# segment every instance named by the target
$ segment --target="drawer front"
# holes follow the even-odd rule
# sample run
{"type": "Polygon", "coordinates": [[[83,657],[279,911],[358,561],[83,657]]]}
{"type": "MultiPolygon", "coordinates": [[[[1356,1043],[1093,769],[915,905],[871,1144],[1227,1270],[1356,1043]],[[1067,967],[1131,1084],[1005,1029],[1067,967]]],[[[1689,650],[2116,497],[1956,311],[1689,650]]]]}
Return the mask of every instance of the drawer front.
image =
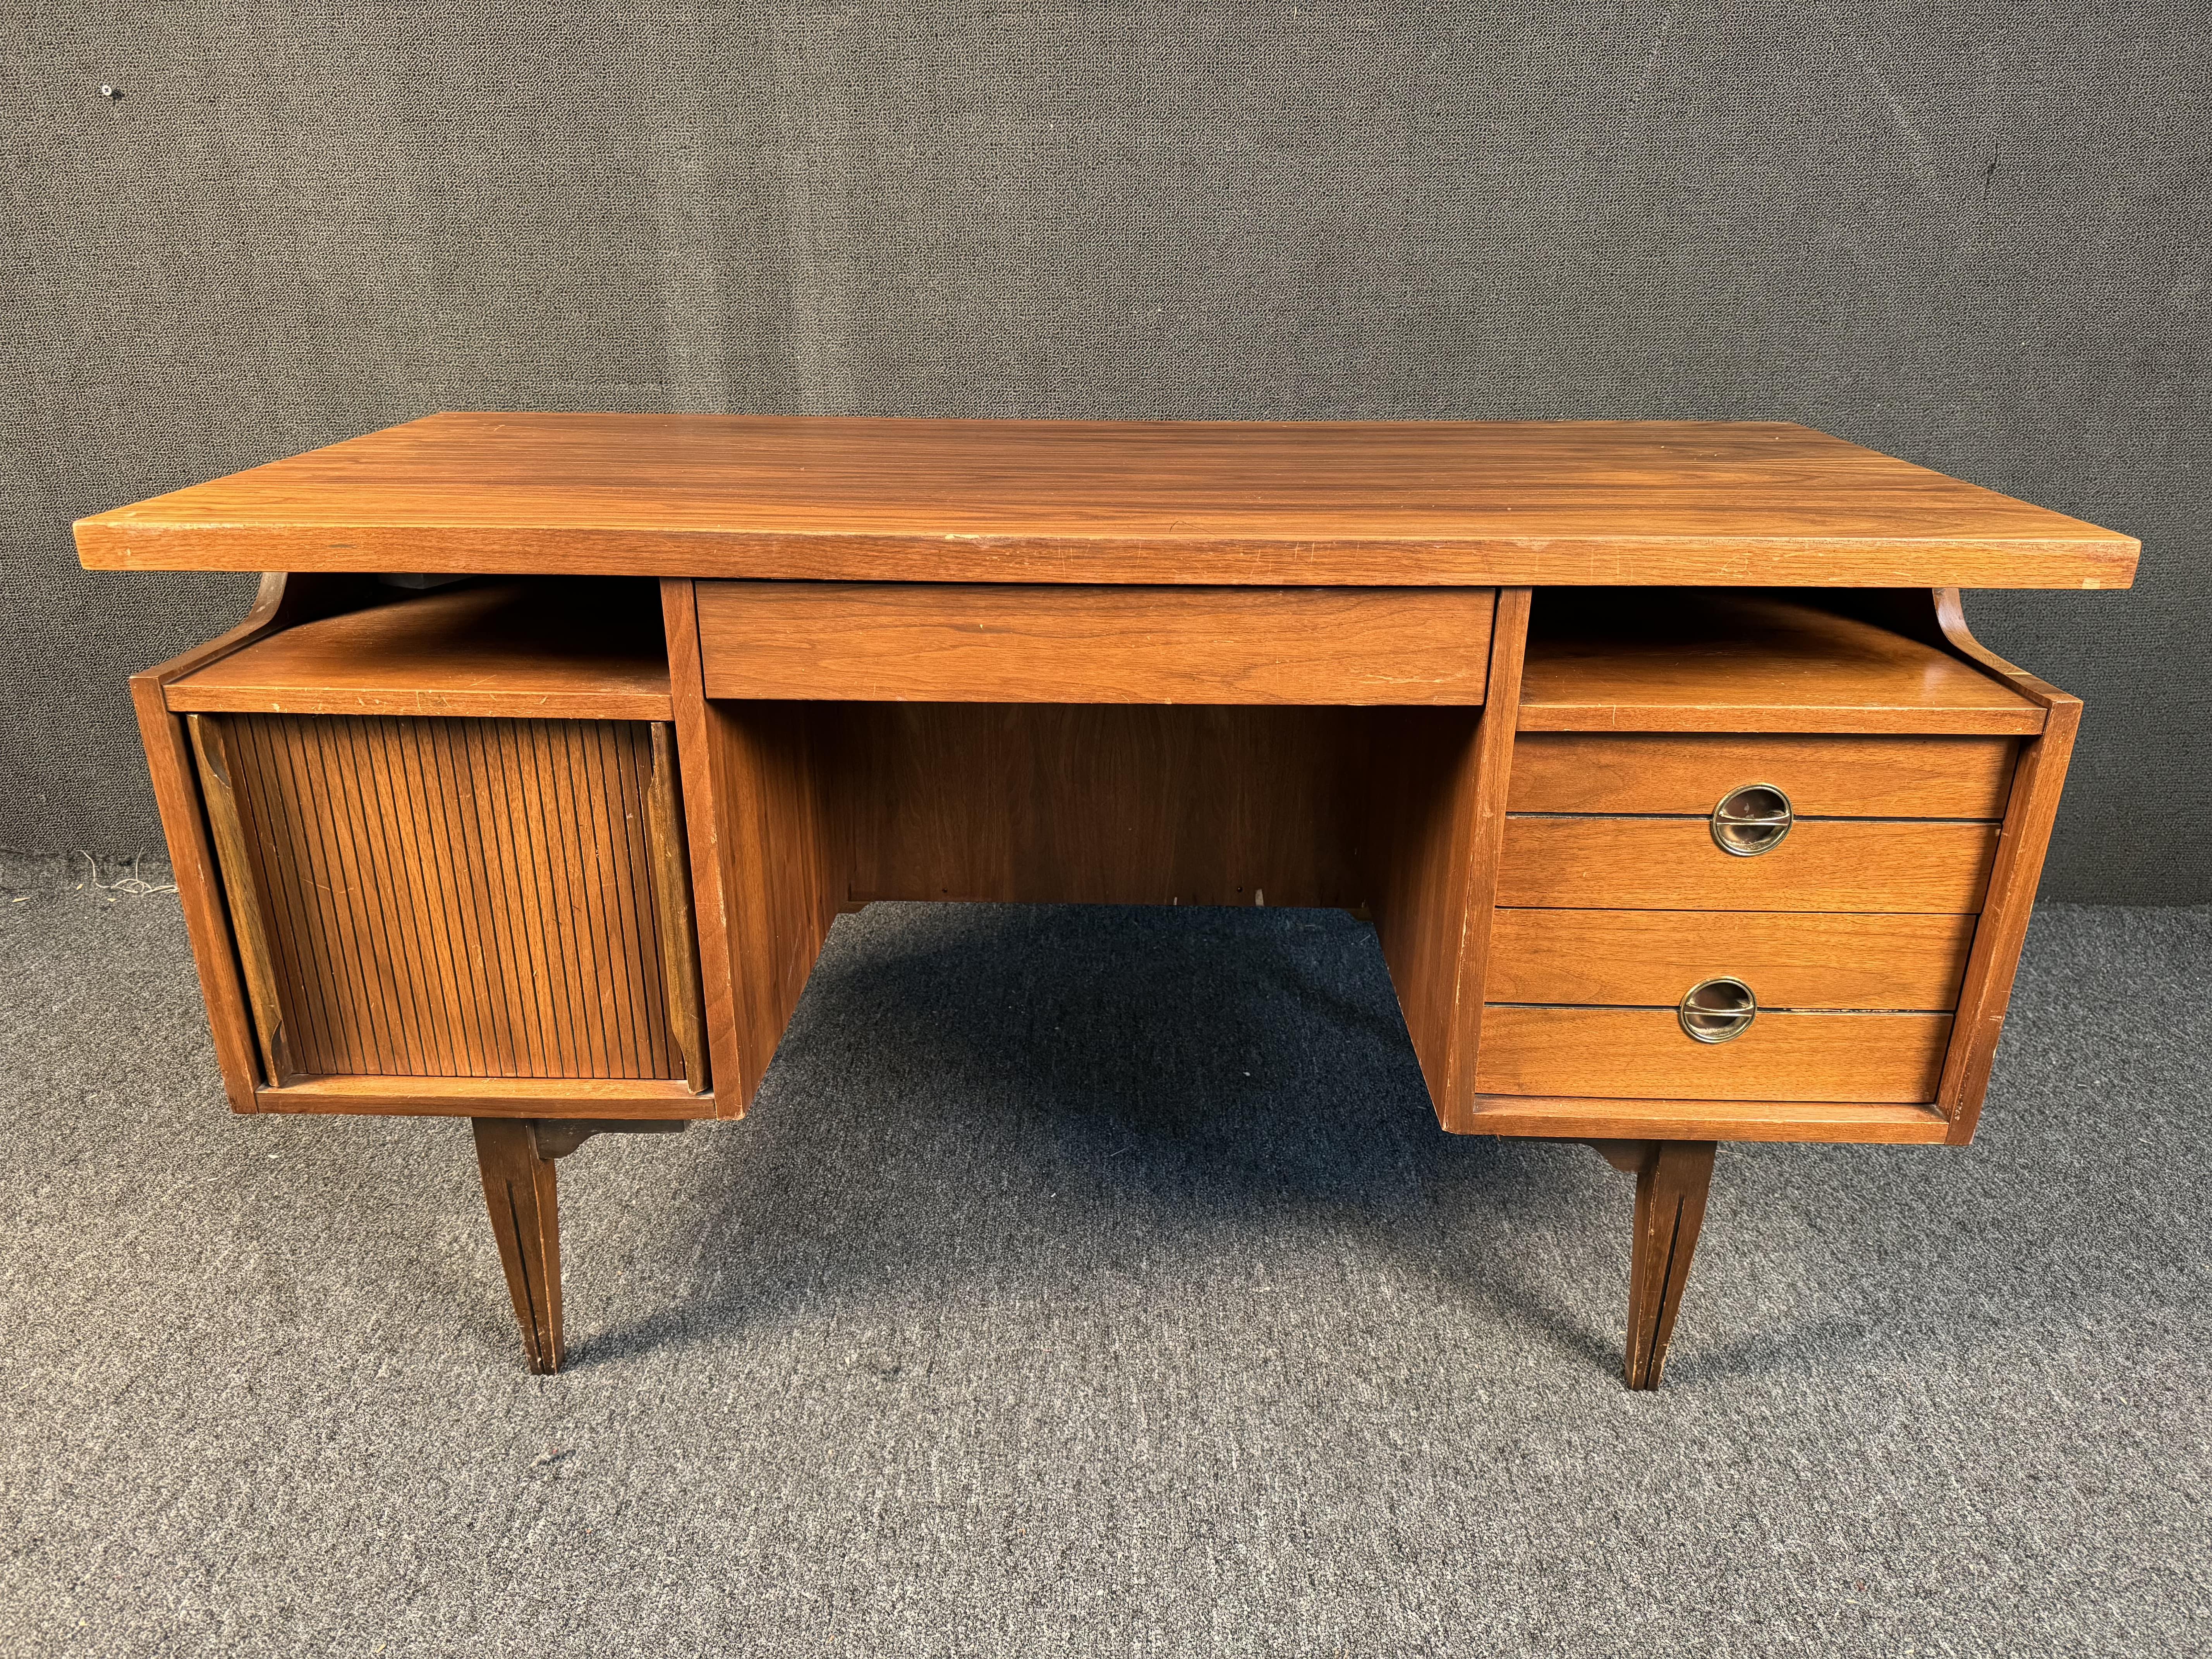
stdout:
{"type": "Polygon", "coordinates": [[[1522,733],[1515,744],[1508,810],[1516,812],[1710,815],[1723,797],[1751,783],[1765,783],[1782,789],[1800,817],[2001,819],[2014,767],[2015,740],[2004,738],[1891,737],[1540,733],[1522,733]]]}
{"type": "Polygon", "coordinates": [[[1555,1097],[1922,1103],[1934,1100],[1952,1021],[1948,1013],[1760,1013],[1741,1036],[1721,1044],[1699,1043],[1683,1033],[1673,1009],[1530,1008],[1492,1006],[1485,1012],[1474,1086],[1480,1093],[1555,1097]]]}
{"type": "Polygon", "coordinates": [[[1510,817],[1506,823],[1496,902],[1500,908],[1963,914],[1979,908],[1997,836],[1994,823],[1818,820],[1798,822],[1779,845],[1754,857],[1739,857],[1721,850],[1702,817],[1510,817]]]}
{"type": "Polygon", "coordinates": [[[718,698],[1067,703],[1327,704],[1480,704],[1484,696],[1495,593],[1488,588],[1188,587],[701,581],[696,590],[706,695],[718,698]]]}
{"type": "Polygon", "coordinates": [[[1485,995],[1490,1002],[1673,1007],[1695,983],[1721,975],[1749,985],[1763,1009],[1948,1011],[1954,1008],[1977,919],[1971,915],[1842,915],[1746,912],[1723,915],[1655,910],[1506,909],[1497,913],[1485,995]]]}

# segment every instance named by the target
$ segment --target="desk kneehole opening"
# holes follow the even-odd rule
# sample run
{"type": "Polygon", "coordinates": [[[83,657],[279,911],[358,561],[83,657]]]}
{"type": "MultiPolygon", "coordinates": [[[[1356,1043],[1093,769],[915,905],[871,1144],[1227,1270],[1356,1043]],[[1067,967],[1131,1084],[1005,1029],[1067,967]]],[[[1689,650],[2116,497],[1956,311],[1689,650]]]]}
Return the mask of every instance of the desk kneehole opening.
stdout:
{"type": "Polygon", "coordinates": [[[1700,981],[1684,994],[1678,1006],[1678,1017],[1682,1030],[1695,1042],[1708,1044],[1724,1043],[1750,1030],[1758,1012],[1757,997],[1747,984],[1734,977],[1722,976],[1700,981]]]}

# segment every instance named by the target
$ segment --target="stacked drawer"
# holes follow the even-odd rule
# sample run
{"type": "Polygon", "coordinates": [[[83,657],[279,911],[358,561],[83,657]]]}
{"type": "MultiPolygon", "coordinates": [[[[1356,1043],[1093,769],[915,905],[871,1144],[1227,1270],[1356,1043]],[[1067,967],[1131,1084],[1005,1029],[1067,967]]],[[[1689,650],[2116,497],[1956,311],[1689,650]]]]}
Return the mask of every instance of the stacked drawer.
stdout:
{"type": "Polygon", "coordinates": [[[1522,732],[1516,745],[1475,1084],[1480,1094],[1577,1097],[1915,1103],[1933,1101],[2013,771],[2014,740],[2005,738],[1522,732]]]}

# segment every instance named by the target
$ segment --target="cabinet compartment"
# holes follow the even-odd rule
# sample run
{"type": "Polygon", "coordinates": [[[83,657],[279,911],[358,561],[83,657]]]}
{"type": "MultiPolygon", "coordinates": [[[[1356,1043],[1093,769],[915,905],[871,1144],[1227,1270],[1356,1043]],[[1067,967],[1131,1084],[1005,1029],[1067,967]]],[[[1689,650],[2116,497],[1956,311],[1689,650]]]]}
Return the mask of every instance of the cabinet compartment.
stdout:
{"type": "Polygon", "coordinates": [[[229,1097],[236,1110],[608,1119],[708,1117],[714,1114],[668,671],[653,584],[596,578],[393,582],[351,575],[266,578],[253,614],[236,630],[134,678],[133,689],[229,1097]]]}
{"type": "Polygon", "coordinates": [[[272,1083],[319,1076],[612,1079],[684,1079],[696,1042],[697,974],[672,802],[673,754],[666,725],[647,722],[195,714],[188,718],[264,1066],[272,1083]]]}
{"type": "Polygon", "coordinates": [[[1978,647],[1948,592],[1548,589],[1536,595],[1527,649],[1476,1021],[1471,1101],[1447,1127],[1514,1133],[1703,1137],[1970,1139],[2079,705],[1978,647]]]}
{"type": "Polygon", "coordinates": [[[666,721],[673,718],[659,619],[650,589],[634,581],[574,578],[467,582],[415,595],[385,588],[362,595],[359,605],[270,633],[167,685],[165,702],[171,712],[255,712],[333,714],[469,715],[666,721]]]}
{"type": "Polygon", "coordinates": [[[1545,589],[1531,627],[1517,725],[1524,732],[2033,735],[2045,726],[2044,709],[2031,697],[1922,631],[1905,632],[1875,615],[1851,615],[1852,600],[1771,590],[1545,589]]]}

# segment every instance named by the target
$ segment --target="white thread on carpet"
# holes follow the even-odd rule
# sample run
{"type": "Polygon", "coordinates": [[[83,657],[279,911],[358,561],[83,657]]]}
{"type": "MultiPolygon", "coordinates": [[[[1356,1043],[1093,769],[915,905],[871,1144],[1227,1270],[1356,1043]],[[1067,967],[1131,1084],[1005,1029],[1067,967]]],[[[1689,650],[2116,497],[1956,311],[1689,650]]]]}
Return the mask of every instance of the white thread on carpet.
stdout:
{"type": "Polygon", "coordinates": [[[97,890],[104,891],[121,891],[141,896],[179,891],[177,884],[156,885],[144,882],[138,873],[143,854],[134,854],[132,860],[132,875],[112,883],[102,883],[98,878],[98,863],[88,852],[79,849],[76,855],[85,859],[88,865],[88,882],[97,890]]]}

